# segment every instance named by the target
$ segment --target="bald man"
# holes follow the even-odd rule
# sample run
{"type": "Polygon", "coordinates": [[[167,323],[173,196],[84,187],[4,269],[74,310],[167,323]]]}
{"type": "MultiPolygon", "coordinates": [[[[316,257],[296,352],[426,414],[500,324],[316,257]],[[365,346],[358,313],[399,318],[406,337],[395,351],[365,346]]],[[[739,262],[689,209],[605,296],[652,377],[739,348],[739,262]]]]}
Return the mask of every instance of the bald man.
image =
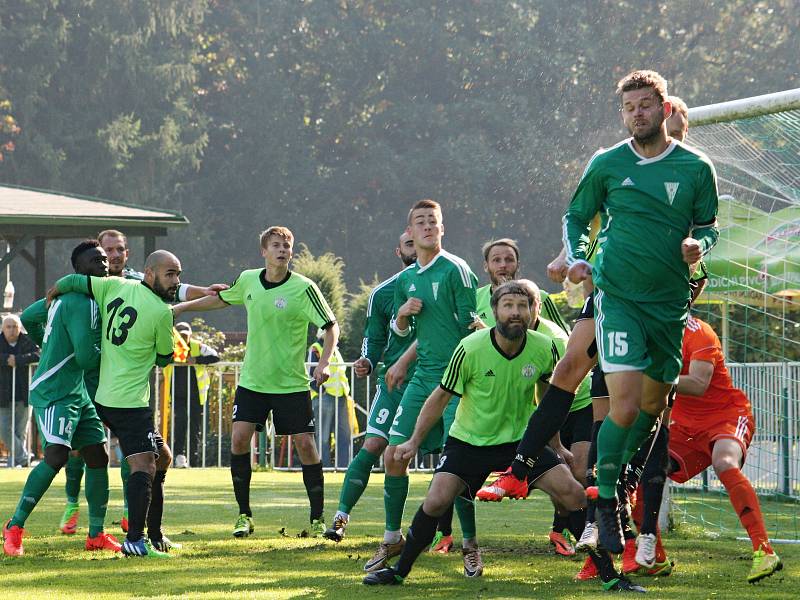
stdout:
{"type": "Polygon", "coordinates": [[[102,325],[100,381],[95,399],[99,416],[119,439],[121,450],[132,468],[128,485],[129,529],[121,550],[128,556],[164,557],[169,556],[144,536],[145,519],[151,536],[158,533],[163,505],[163,478],[154,480],[165,468],[162,457],[163,439],[155,427],[153,412],[149,405],[150,392],[149,375],[154,365],[165,366],[171,362],[173,353],[172,312],[167,302],[173,301],[180,284],[181,263],[175,255],[164,250],[157,250],[147,257],[143,282],[115,277],[101,278],[74,274],[60,279],[48,294],[50,298],[71,291],[82,292],[95,299],[99,305],[102,325]]]}

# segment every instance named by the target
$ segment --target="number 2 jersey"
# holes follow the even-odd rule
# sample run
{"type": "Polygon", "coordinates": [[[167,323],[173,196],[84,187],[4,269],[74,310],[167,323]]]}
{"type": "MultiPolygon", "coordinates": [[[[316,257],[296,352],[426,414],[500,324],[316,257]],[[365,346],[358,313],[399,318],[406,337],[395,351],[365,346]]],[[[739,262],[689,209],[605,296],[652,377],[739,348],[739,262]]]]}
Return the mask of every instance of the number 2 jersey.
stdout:
{"type": "Polygon", "coordinates": [[[96,302],[83,294],[71,293],[57,297],[48,309],[43,300],[35,302],[22,313],[21,319],[36,343],[43,347],[39,364],[31,380],[29,402],[33,407],[42,408],[66,398],[78,399],[91,397],[95,391],[88,380],[84,382],[85,372],[96,372],[100,357],[100,318],[96,302]]]}
{"type": "Polygon", "coordinates": [[[166,364],[173,355],[172,312],[169,306],[144,282],[114,277],[95,277],[75,274],[64,277],[56,283],[57,289],[63,293],[72,291],[87,294],[97,302],[102,320],[100,378],[95,400],[97,404],[117,408],[145,408],[149,406],[150,393],[149,378],[151,370],[155,363],[166,364]]]}

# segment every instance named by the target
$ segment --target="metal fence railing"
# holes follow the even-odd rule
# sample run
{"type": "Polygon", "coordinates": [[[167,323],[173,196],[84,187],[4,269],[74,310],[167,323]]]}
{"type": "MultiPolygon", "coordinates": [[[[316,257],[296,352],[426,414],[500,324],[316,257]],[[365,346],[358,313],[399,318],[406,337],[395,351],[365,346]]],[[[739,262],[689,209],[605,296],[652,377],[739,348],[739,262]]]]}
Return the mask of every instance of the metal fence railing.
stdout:
{"type": "MultiPolygon", "coordinates": [[[[776,494],[800,500],[800,362],[785,363],[730,363],[729,368],[735,385],[745,391],[751,402],[757,427],[744,470],[760,494],[776,494]]],[[[184,449],[189,467],[227,466],[229,462],[232,406],[241,368],[241,362],[220,362],[205,366],[210,377],[207,400],[202,405],[187,394],[177,398],[172,393],[168,403],[163,401],[163,374],[159,368],[153,380],[152,397],[157,423],[165,437],[173,447],[177,445],[184,449]]],[[[315,418],[318,425],[316,441],[321,456],[332,455],[333,462],[323,466],[335,470],[345,470],[363,439],[376,385],[375,376],[356,379],[351,361],[340,365],[346,368],[351,391],[352,411],[343,403],[315,402],[315,418]],[[334,441],[337,433],[348,436],[344,443],[334,441]],[[320,432],[321,423],[328,423],[328,430],[320,432]]],[[[0,434],[7,465],[30,464],[31,455],[37,455],[39,448],[32,443],[36,437],[27,401],[17,402],[15,384],[10,402],[0,398],[0,434]]],[[[290,436],[277,436],[270,420],[263,433],[254,435],[252,450],[254,462],[277,469],[300,468],[294,455],[290,436]]],[[[723,489],[713,472],[708,471],[684,485],[706,489],[723,489]]],[[[431,469],[437,457],[417,458],[411,466],[415,469],[431,469]]],[[[30,365],[28,376],[30,380],[36,365],[30,365]]],[[[183,389],[191,389],[191,381],[187,380],[183,389]]],[[[185,376],[193,377],[188,368],[185,376]]],[[[170,389],[175,390],[174,380],[170,389]]]]}

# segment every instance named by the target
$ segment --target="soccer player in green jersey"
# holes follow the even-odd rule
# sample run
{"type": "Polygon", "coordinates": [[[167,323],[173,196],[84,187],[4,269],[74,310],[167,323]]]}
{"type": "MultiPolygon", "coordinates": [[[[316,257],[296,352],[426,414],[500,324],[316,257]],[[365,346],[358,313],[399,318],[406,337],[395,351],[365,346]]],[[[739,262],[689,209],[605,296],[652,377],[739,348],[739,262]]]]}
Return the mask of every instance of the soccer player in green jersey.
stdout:
{"type": "MultiPolygon", "coordinates": [[[[360,358],[354,362],[354,371],[357,377],[362,378],[373,373],[382,358],[384,366],[378,371],[376,390],[370,411],[363,445],[348,467],[340,494],[338,509],[334,517],[333,524],[324,534],[325,538],[338,542],[342,540],[353,508],[360,498],[368,483],[372,468],[377,465],[388,444],[390,427],[405,388],[404,384],[389,391],[384,379],[386,372],[414,341],[415,335],[411,335],[401,338],[391,332],[390,323],[394,315],[394,294],[398,273],[379,284],[371,291],[367,306],[366,321],[360,358]]],[[[400,237],[395,253],[405,268],[414,263],[416,256],[413,240],[405,231],[400,237]]]]}
{"type": "MultiPolygon", "coordinates": [[[[414,204],[409,213],[407,230],[413,239],[418,261],[400,273],[395,286],[394,312],[396,316],[391,325],[394,334],[405,339],[415,330],[417,360],[416,369],[405,390],[389,432],[389,444],[384,454],[386,527],[384,539],[363,569],[369,572],[381,569],[388,559],[399,554],[405,542],[401,532],[402,515],[408,491],[408,466],[410,458],[398,459],[394,449],[411,437],[419,412],[427,397],[440,381],[453,350],[464,336],[468,335],[476,317],[475,293],[477,279],[465,261],[441,248],[444,229],[441,206],[433,200],[423,199],[414,204]]],[[[442,446],[459,400],[455,397],[444,415],[420,446],[425,453],[438,451],[442,446]]],[[[475,535],[474,507],[465,501],[456,504],[465,545],[470,548],[475,535]]],[[[478,550],[473,554],[480,560],[478,550]]]]}
{"type": "Polygon", "coordinates": [[[310,520],[313,535],[322,535],[326,529],[324,522],[324,480],[322,465],[314,439],[315,424],[305,363],[306,344],[309,324],[324,329],[323,350],[312,375],[319,386],[326,381],[330,373],[328,364],[338,340],[339,328],[333,313],[314,282],[289,269],[294,241],[293,233],[286,227],[270,227],[261,234],[260,245],[266,268],[243,271],[231,287],[218,295],[177,305],[174,312],[221,309],[232,304],[243,304],[247,311],[248,330],[245,355],[233,408],[233,428],[231,444],[231,475],[239,513],[233,532],[234,537],[246,537],[255,531],[250,504],[251,458],[251,440],[256,429],[262,430],[271,411],[276,435],[291,435],[302,464],[303,478],[310,504],[310,520]]]}
{"type": "MultiPolygon", "coordinates": [[[[490,283],[477,289],[476,294],[477,313],[482,323],[489,327],[495,325],[490,305],[491,295],[495,288],[506,281],[517,279],[520,260],[520,251],[516,241],[509,238],[502,238],[486,242],[481,249],[484,257],[484,269],[490,278],[490,283]]],[[[547,292],[540,289],[541,311],[544,318],[557,324],[569,335],[570,328],[561,316],[555,304],[547,292]]]]}
{"type": "Polygon", "coordinates": [[[698,262],[717,240],[716,216],[718,205],[715,170],[706,156],[668,137],[665,122],[671,112],[664,78],[652,71],[635,71],[621,80],[616,91],[621,95],[623,121],[633,137],[595,155],[584,173],[563,220],[570,280],[577,283],[592,275],[595,286],[596,330],[599,357],[609,391],[611,409],[598,434],[598,502],[600,543],[611,552],[623,552],[623,542],[616,498],[616,485],[621,466],[636,452],[666,404],[666,397],[681,369],[681,343],[687,314],[690,264],[698,262]],[[585,261],[588,225],[597,212],[603,213],[601,251],[594,269],[585,261]]]}
{"type": "Polygon", "coordinates": [[[154,416],[149,404],[150,395],[149,376],[154,365],[164,366],[171,361],[173,352],[172,311],[166,303],[173,300],[180,284],[181,265],[176,256],[164,250],[157,250],[147,257],[143,282],[115,277],[100,278],[75,275],[62,278],[48,294],[48,298],[72,291],[86,293],[98,302],[103,325],[100,376],[95,402],[100,418],[119,439],[121,449],[131,468],[127,494],[129,506],[129,529],[121,551],[129,556],[166,557],[164,539],[159,539],[163,506],[163,474],[166,468],[161,450],[163,440],[154,424],[154,416]],[[145,520],[150,535],[157,539],[151,540],[144,536],[145,520]]]}
{"type": "MultiPolygon", "coordinates": [[[[439,384],[429,395],[419,415],[411,437],[396,448],[397,459],[406,461],[415,456],[441,417],[453,396],[460,395],[461,399],[442,455],[424,502],[417,512],[408,531],[406,543],[396,565],[370,574],[362,581],[368,585],[391,585],[401,583],[408,575],[417,557],[430,543],[434,535],[438,517],[460,496],[471,501],[491,471],[504,468],[515,455],[517,443],[535,406],[534,397],[537,388],[545,387],[556,361],[556,350],[552,339],[529,329],[536,297],[525,287],[513,281],[500,285],[492,294],[491,305],[496,326],[476,332],[460,341],[439,384]]],[[[565,511],[573,511],[585,505],[583,489],[553,450],[547,448],[534,467],[532,486],[544,490],[565,511]]],[[[473,560],[477,555],[477,540],[473,539],[475,549],[464,549],[465,569],[470,569],[469,576],[482,574],[482,562],[473,560]]],[[[579,512],[574,524],[582,529],[582,517],[579,512]]]]}
{"type": "MultiPolygon", "coordinates": [[[[70,449],[79,450],[87,465],[86,497],[89,505],[89,532],[85,546],[88,551],[104,549],[120,552],[120,544],[114,537],[104,532],[104,522],[109,494],[105,430],[92,402],[97,380],[85,375],[96,372],[100,356],[100,322],[97,304],[83,294],[70,293],[59,297],[46,311],[46,325],[33,315],[42,310],[42,302],[36,303],[22,313],[22,320],[32,337],[42,348],[42,356],[30,386],[30,404],[43,439],[44,459],[30,473],[13,516],[3,527],[4,553],[11,556],[21,556],[24,552],[22,542],[25,522],[60,470],[66,463],[70,449]]],[[[71,261],[76,273],[101,277],[108,273],[107,257],[97,241],[89,240],[79,244],[72,252],[71,261]]]]}

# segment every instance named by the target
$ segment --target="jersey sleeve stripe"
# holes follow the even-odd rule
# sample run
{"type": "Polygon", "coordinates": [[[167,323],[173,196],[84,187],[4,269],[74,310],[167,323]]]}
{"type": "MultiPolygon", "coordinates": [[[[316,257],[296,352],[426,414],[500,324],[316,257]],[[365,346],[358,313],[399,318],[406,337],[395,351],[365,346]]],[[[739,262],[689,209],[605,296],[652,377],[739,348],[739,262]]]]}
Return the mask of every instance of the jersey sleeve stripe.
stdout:
{"type": "Polygon", "coordinates": [[[472,286],[467,265],[458,257],[449,253],[446,253],[442,255],[449,260],[453,264],[457,267],[464,287],[471,288],[472,286]]]}
{"type": "Polygon", "coordinates": [[[465,351],[463,346],[459,346],[454,353],[447,371],[447,375],[443,385],[447,389],[451,389],[454,387],[460,376],[460,369],[465,356],[465,351]]]}
{"type": "Polygon", "coordinates": [[[550,297],[549,295],[544,302],[545,308],[543,312],[547,313],[550,320],[555,322],[565,333],[569,334],[569,330],[567,325],[557,308],[557,307],[550,297]]]}
{"type": "Polygon", "coordinates": [[[557,347],[555,343],[555,341],[554,340],[551,344],[551,351],[553,360],[553,364],[555,367],[555,364],[561,359],[560,354],[557,347]]]}
{"type": "Polygon", "coordinates": [[[330,322],[335,321],[335,316],[326,311],[321,301],[312,287],[307,287],[306,292],[312,304],[317,311],[321,318],[326,321],[326,323],[330,322]]]}

